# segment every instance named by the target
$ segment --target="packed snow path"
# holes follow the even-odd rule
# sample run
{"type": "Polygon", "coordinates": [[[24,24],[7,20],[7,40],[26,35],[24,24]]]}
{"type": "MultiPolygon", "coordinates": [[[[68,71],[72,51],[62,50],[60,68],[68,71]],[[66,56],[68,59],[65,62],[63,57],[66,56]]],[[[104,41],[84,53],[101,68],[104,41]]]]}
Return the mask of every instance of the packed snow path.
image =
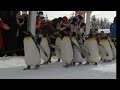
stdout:
{"type": "MultiPolygon", "coordinates": [[[[97,65],[86,65],[74,66],[67,68],[62,67],[64,64],[61,62],[56,62],[46,65],[42,65],[41,64],[40,69],[36,70],[27,70],[25,71],[22,69],[26,67],[26,65],[24,61],[24,57],[0,57],[0,79],[116,79],[116,61],[108,62],[110,63],[105,63],[99,62],[99,64],[97,65]]],[[[56,61],[57,60],[55,56],[54,58],[53,56],[52,61],[56,61]]]]}

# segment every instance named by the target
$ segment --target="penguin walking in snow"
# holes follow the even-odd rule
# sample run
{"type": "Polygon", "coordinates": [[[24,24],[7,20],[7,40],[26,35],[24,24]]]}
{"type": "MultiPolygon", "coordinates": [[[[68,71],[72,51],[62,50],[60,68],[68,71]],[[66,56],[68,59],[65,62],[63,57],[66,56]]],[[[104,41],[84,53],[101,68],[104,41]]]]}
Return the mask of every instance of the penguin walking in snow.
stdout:
{"type": "Polygon", "coordinates": [[[104,62],[108,62],[113,60],[113,53],[112,53],[112,48],[108,39],[108,36],[104,35],[104,37],[102,39],[99,44],[102,45],[104,47],[104,49],[100,48],[101,57],[104,62]],[[107,51],[108,55],[107,54],[105,54],[105,50],[107,51]],[[106,49],[104,50],[104,49],[106,49]]]}
{"type": "Polygon", "coordinates": [[[61,56],[61,42],[62,40],[60,34],[55,35],[56,37],[55,46],[58,48],[55,48],[55,53],[58,59],[58,62],[60,62],[61,56]]]}
{"type": "Polygon", "coordinates": [[[93,34],[90,34],[90,35],[86,41],[85,41],[84,45],[89,49],[90,55],[89,54],[85,54],[86,56],[86,61],[87,63],[85,64],[94,63],[95,63],[96,66],[97,64],[98,63],[100,59],[99,60],[100,55],[99,57],[99,52],[98,45],[96,39],[95,39],[93,34]]]}
{"type": "Polygon", "coordinates": [[[117,59],[116,58],[116,48],[114,43],[110,37],[108,37],[108,39],[112,52],[113,56],[113,60],[117,59]]]}
{"type": "Polygon", "coordinates": [[[72,44],[70,38],[70,34],[64,31],[63,33],[62,31],[62,35],[61,48],[61,57],[62,61],[66,64],[64,67],[68,68],[70,65],[73,59],[73,49],[72,44]]]}
{"type": "Polygon", "coordinates": [[[74,31],[72,34],[71,41],[73,49],[73,59],[72,64],[75,65],[75,63],[79,63],[79,65],[82,64],[83,61],[85,57],[81,47],[80,46],[77,39],[75,38],[76,34],[74,31]]]}
{"type": "Polygon", "coordinates": [[[23,42],[24,42],[24,46],[25,58],[25,62],[27,66],[28,67],[23,70],[32,69],[30,68],[34,67],[34,69],[38,69],[40,66],[41,59],[39,58],[41,58],[40,55],[40,51],[38,46],[35,41],[35,39],[31,34],[29,31],[25,32],[26,35],[23,42]]]}
{"type": "Polygon", "coordinates": [[[50,43],[48,39],[47,35],[43,35],[40,43],[40,46],[41,58],[44,62],[44,64],[48,64],[49,60],[50,62],[51,56],[50,43]]]}

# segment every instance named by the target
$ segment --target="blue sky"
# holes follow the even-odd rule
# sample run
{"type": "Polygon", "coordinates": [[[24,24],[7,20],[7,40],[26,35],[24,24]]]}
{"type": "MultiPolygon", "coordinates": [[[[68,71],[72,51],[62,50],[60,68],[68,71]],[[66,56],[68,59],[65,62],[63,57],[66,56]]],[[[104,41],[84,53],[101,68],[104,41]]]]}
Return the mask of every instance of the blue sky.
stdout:
{"type": "MultiPolygon", "coordinates": [[[[113,22],[113,20],[116,15],[116,11],[93,11],[91,15],[92,17],[92,15],[96,15],[97,18],[106,18],[111,22],[113,22]]],[[[70,17],[71,15],[74,11],[43,11],[46,16],[47,13],[49,20],[50,18],[50,20],[54,18],[61,17],[65,16],[70,17]]]]}

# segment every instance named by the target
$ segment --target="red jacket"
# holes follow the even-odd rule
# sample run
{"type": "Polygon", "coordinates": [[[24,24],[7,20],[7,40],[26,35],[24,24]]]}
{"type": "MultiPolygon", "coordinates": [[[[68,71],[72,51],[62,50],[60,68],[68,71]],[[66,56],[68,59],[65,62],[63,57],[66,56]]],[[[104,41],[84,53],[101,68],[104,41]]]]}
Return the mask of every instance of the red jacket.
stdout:
{"type": "Polygon", "coordinates": [[[36,26],[39,22],[42,27],[44,25],[44,23],[41,19],[40,21],[37,17],[36,22],[36,26]]]}

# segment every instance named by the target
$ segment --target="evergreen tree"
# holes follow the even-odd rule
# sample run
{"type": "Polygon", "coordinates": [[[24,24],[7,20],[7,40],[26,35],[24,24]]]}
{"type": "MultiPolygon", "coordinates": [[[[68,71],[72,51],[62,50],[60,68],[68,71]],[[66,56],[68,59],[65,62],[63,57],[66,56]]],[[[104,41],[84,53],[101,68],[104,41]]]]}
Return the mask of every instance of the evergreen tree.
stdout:
{"type": "Polygon", "coordinates": [[[96,20],[96,18],[94,14],[91,18],[91,28],[93,28],[97,27],[96,20]]]}
{"type": "Polygon", "coordinates": [[[100,19],[95,17],[95,16],[94,14],[91,18],[91,28],[96,28],[100,29],[98,28],[105,29],[109,29],[111,24],[108,20],[107,18],[101,19],[103,18],[100,19]]]}

